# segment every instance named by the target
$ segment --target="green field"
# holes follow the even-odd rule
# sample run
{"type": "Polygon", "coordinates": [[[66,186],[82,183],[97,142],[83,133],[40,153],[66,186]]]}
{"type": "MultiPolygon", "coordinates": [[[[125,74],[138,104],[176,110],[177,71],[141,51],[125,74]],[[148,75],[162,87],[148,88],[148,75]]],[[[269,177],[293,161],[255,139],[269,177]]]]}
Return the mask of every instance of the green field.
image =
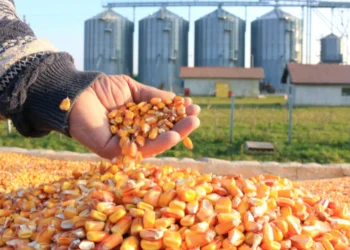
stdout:
{"type": "MultiPolygon", "coordinates": [[[[338,107],[334,108],[326,107],[313,108],[309,107],[295,109],[293,113],[293,140],[291,145],[287,144],[288,114],[283,97],[277,96],[272,96],[265,99],[249,98],[235,98],[235,116],[233,143],[229,142],[230,104],[230,99],[226,98],[218,99],[219,98],[197,97],[192,99],[203,108],[200,115],[201,127],[191,135],[195,147],[193,151],[188,151],[180,144],[167,152],[162,156],[189,157],[197,158],[202,157],[209,157],[233,160],[247,160],[252,159],[268,161],[278,161],[282,162],[289,161],[329,163],[350,162],[350,107],[338,107]],[[248,155],[243,152],[243,145],[246,140],[274,142],[276,150],[276,155],[248,155]]],[[[81,152],[86,152],[87,150],[72,140],[54,133],[42,139],[32,139],[24,138],[15,133],[7,137],[4,123],[0,123],[0,146],[13,146],[29,148],[43,148],[57,150],[67,150],[81,152]]]]}

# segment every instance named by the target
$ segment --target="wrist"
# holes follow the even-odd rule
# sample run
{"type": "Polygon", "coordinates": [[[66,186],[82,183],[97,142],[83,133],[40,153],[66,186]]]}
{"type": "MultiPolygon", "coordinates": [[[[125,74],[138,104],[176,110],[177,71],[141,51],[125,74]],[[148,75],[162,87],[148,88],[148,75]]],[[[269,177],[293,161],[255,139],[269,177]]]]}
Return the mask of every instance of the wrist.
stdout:
{"type": "Polygon", "coordinates": [[[37,76],[27,92],[26,100],[21,111],[11,116],[14,125],[23,136],[38,137],[45,135],[54,130],[69,136],[69,124],[68,122],[70,110],[66,111],[60,109],[59,107],[62,100],[68,97],[71,101],[71,108],[74,104],[76,98],[98,78],[102,74],[95,72],[80,72],[75,69],[72,58],[67,53],[56,53],[47,58],[33,71],[32,76],[37,76]]]}

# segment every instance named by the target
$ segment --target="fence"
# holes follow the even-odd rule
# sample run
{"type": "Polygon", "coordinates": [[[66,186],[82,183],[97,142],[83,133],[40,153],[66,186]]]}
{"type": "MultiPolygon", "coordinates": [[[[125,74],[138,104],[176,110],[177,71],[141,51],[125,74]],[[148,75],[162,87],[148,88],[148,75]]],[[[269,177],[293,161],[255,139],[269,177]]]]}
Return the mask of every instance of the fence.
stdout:
{"type": "MultiPolygon", "coordinates": [[[[327,163],[338,162],[350,162],[350,107],[294,107],[292,111],[292,122],[289,128],[290,114],[286,100],[281,96],[271,96],[266,98],[235,98],[233,106],[230,98],[200,97],[194,97],[193,102],[199,104],[202,109],[200,116],[201,126],[191,136],[195,146],[193,151],[186,150],[180,145],[166,152],[165,156],[186,157],[209,157],[236,160],[252,159],[272,161],[290,161],[327,163]],[[254,141],[271,142],[275,145],[276,154],[269,156],[253,156],[245,154],[243,144],[247,141],[254,141]],[[287,136],[290,127],[291,137],[287,136]],[[235,117],[232,121],[229,117],[235,117]]],[[[53,134],[47,139],[36,139],[30,142],[36,147],[46,147],[51,144],[50,149],[56,149],[56,145],[60,149],[67,148],[71,151],[78,147],[65,137],[57,142],[57,134],[53,134]]],[[[24,144],[22,137],[16,131],[12,131],[13,144],[7,143],[8,146],[22,146],[27,147],[29,138],[24,144]]],[[[0,140],[6,140],[7,133],[4,125],[0,124],[0,140]]]]}

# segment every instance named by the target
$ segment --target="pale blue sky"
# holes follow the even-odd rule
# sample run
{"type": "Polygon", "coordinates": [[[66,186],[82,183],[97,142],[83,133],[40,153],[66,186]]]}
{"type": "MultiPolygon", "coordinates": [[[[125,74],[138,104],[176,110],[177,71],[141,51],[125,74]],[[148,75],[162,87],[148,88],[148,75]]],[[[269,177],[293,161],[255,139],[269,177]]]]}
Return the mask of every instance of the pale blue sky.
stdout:
{"type": "MultiPolygon", "coordinates": [[[[83,57],[84,21],[104,10],[101,6],[102,1],[98,0],[15,0],[18,13],[22,18],[25,14],[27,19],[35,33],[39,37],[48,39],[59,49],[70,53],[74,58],[78,69],[83,69],[83,57]]],[[[330,28],[319,16],[313,13],[312,38],[312,63],[317,63],[319,60],[320,49],[319,40],[322,36],[327,35],[331,32],[330,28]]],[[[213,7],[192,7],[191,12],[191,20],[189,38],[189,66],[193,66],[194,21],[206,14],[217,9],[213,7]]],[[[250,22],[271,10],[271,8],[253,8],[248,8],[246,39],[246,66],[249,66],[250,42],[250,22]]],[[[156,12],[159,8],[136,8],[136,15],[134,51],[135,56],[134,61],[134,67],[137,72],[138,42],[138,21],[151,13],[156,12]]],[[[225,7],[224,9],[241,18],[245,19],[245,13],[244,8],[238,7],[225,7]]],[[[188,8],[167,8],[171,11],[183,17],[188,21],[188,8]]],[[[133,16],[133,12],[131,8],[113,9],[120,14],[132,20],[133,16]]],[[[291,14],[300,18],[302,14],[301,8],[283,8],[283,10],[291,14]]],[[[340,28],[341,18],[340,11],[335,10],[333,21],[340,28]]],[[[332,15],[330,10],[320,10],[322,14],[330,20],[332,15]]],[[[349,15],[349,11],[344,11],[344,20],[348,23],[349,15]]],[[[335,34],[340,35],[337,29],[333,29],[335,34]]]]}

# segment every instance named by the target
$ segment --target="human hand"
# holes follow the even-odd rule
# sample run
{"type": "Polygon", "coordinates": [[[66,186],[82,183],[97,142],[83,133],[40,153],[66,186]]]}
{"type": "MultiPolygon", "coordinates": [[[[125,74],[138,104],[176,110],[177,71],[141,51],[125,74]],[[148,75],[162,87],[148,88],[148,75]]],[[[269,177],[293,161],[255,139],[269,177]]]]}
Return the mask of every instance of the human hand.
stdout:
{"type": "MultiPolygon", "coordinates": [[[[112,135],[109,128],[110,124],[107,115],[109,112],[132,101],[136,103],[149,100],[154,97],[158,97],[163,99],[174,98],[175,94],[144,85],[137,82],[127,76],[105,76],[98,79],[76,99],[71,111],[69,119],[69,131],[71,136],[83,145],[100,156],[111,160],[115,157],[121,156],[121,149],[119,146],[119,137],[116,135],[112,135]]],[[[197,116],[200,111],[199,106],[192,104],[191,98],[185,98],[186,112],[188,116],[177,123],[172,130],[161,134],[154,140],[148,140],[144,147],[140,148],[143,157],[150,157],[161,153],[169,149],[178,143],[185,137],[189,135],[192,131],[199,127],[200,122],[197,116]]]]}

